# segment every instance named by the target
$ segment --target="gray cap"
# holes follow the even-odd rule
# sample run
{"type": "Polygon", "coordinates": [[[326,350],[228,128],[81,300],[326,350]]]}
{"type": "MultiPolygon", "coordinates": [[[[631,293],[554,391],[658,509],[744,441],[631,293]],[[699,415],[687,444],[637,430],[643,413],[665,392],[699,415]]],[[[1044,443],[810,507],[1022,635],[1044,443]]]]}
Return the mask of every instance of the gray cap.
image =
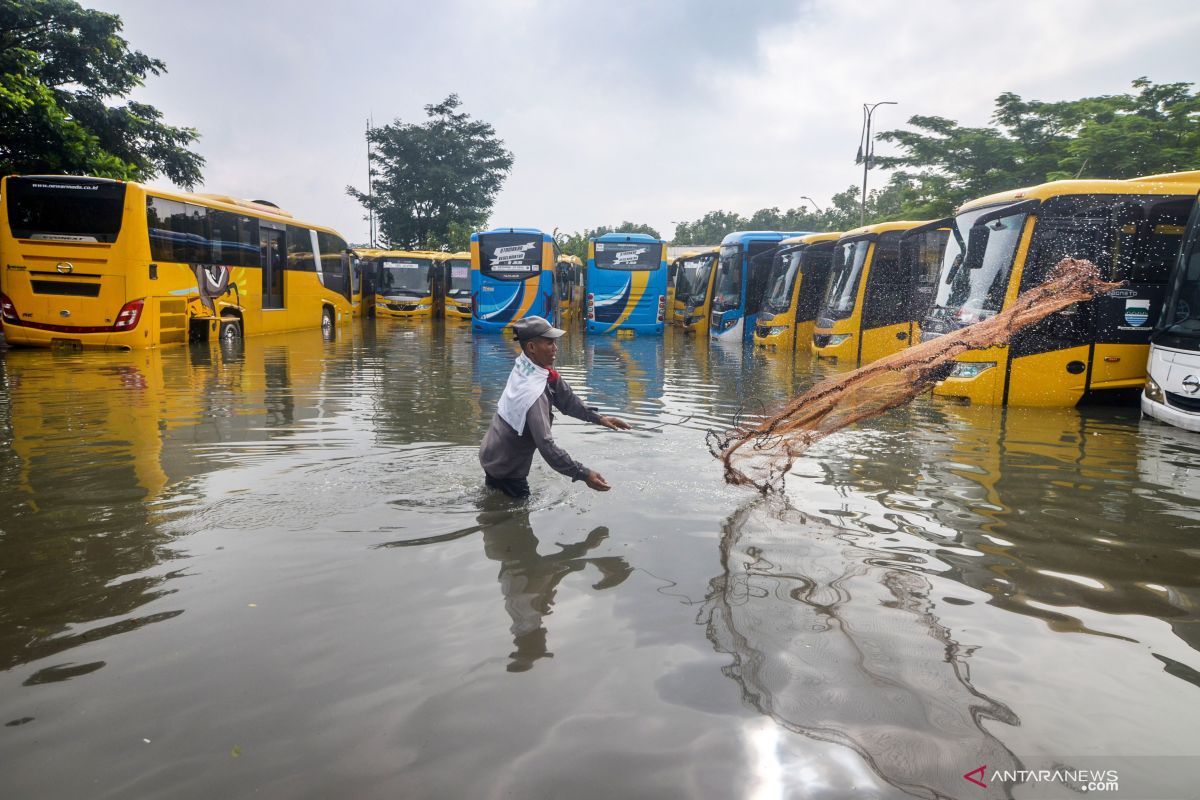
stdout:
{"type": "Polygon", "coordinates": [[[516,322],[512,326],[516,340],[523,343],[539,337],[554,339],[564,335],[565,331],[554,327],[545,319],[539,316],[526,316],[516,322]]]}

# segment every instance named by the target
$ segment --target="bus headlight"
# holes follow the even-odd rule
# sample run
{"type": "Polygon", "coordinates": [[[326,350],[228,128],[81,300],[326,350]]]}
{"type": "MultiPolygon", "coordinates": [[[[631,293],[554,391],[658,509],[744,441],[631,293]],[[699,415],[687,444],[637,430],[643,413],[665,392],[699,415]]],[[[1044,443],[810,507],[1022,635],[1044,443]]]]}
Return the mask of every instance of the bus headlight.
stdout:
{"type": "Polygon", "coordinates": [[[736,318],[724,320],[722,324],[722,329],[727,330],[731,329],[736,325],[739,320],[736,318]]]}
{"type": "Polygon", "coordinates": [[[829,347],[839,346],[850,338],[850,334],[836,334],[828,336],[828,341],[822,346],[829,347]]]}
{"type": "Polygon", "coordinates": [[[956,362],[948,377],[954,378],[971,379],[977,377],[987,370],[996,366],[996,362],[956,362]]]}
{"type": "Polygon", "coordinates": [[[765,337],[773,336],[781,334],[788,330],[788,326],[769,326],[761,329],[762,333],[761,335],[765,337]]]}
{"type": "Polygon", "coordinates": [[[684,322],[685,326],[691,326],[695,325],[699,323],[703,320],[703,315],[689,315],[685,317],[684,322]]]}
{"type": "Polygon", "coordinates": [[[416,310],[422,311],[424,310],[428,310],[432,307],[430,303],[423,303],[416,306],[416,310]]]}
{"type": "Polygon", "coordinates": [[[1165,398],[1163,390],[1152,377],[1148,377],[1144,390],[1144,394],[1147,399],[1153,402],[1161,404],[1165,404],[1165,398]]]}

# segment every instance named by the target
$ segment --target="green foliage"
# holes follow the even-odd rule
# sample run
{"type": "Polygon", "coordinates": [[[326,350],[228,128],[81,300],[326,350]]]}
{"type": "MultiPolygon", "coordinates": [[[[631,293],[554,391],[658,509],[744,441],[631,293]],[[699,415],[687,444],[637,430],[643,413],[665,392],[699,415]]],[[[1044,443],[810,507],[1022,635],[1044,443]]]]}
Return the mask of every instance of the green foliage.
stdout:
{"type": "MultiPolygon", "coordinates": [[[[717,245],[729,232],[749,230],[766,230],[786,232],[801,231],[827,232],[847,230],[859,226],[861,193],[858,187],[852,186],[834,195],[828,208],[817,210],[804,206],[783,211],[776,207],[759,209],[747,218],[730,211],[714,211],[693,222],[683,222],[677,226],[672,245],[717,245]]],[[[867,221],[872,222],[901,218],[900,195],[896,189],[890,186],[869,193],[867,200],[867,221]]]]}
{"type": "Polygon", "coordinates": [[[908,124],[918,130],[883,131],[878,138],[899,145],[900,156],[876,158],[879,166],[897,168],[889,184],[907,215],[918,219],[945,215],[964,202],[985,195],[1065,178],[1096,178],[1119,179],[1200,167],[1200,94],[1190,91],[1191,83],[1154,84],[1144,77],[1132,82],[1134,93],[1055,102],[1027,101],[1010,92],[997,97],[992,127],[968,128],[940,116],[913,116],[908,124]]]}
{"type": "Polygon", "coordinates": [[[654,228],[647,224],[626,221],[617,226],[602,226],[580,232],[574,232],[569,234],[559,233],[556,229],[553,236],[564,254],[577,256],[582,260],[586,261],[588,240],[610,233],[639,233],[649,235],[655,238],[662,239],[661,234],[654,228]]]}
{"type": "Polygon", "coordinates": [[[73,0],[0,0],[0,171],[7,173],[56,173],[85,174],[129,180],[148,180],[163,174],[175,184],[189,188],[200,182],[204,159],[186,148],[199,137],[195,130],[166,125],[156,107],[134,101],[117,107],[109,103],[142,85],[147,75],[165,73],[164,62],[131,49],[120,35],[122,24],[119,16],[83,8],[73,0]]]}
{"type": "Polygon", "coordinates": [[[400,249],[465,249],[471,231],[483,228],[514,159],[489,123],[472,119],[468,114],[456,111],[462,103],[454,93],[440,103],[424,106],[428,119],[424,124],[404,123],[397,118],[392,124],[371,130],[368,135],[372,147],[371,168],[375,176],[372,197],[348,185],[347,192],[376,215],[384,246],[400,249]]]}

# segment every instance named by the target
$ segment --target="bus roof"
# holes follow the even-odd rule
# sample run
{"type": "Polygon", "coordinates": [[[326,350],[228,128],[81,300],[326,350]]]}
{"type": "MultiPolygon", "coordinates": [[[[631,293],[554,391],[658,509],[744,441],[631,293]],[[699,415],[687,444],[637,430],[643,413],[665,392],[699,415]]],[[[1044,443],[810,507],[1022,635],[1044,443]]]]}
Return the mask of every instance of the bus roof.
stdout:
{"type": "Polygon", "coordinates": [[[582,266],[583,264],[582,260],[577,256],[568,254],[565,254],[558,257],[558,262],[567,262],[577,266],[582,266]]]}
{"type": "Polygon", "coordinates": [[[464,259],[469,260],[471,256],[470,251],[459,251],[448,254],[451,259],[464,259]]]}
{"type": "Polygon", "coordinates": [[[848,238],[875,235],[888,232],[909,230],[926,224],[935,220],[921,220],[917,221],[905,220],[876,223],[852,229],[842,233],[840,238],[848,238]]]}
{"type": "Polygon", "coordinates": [[[62,180],[83,179],[90,181],[109,181],[139,188],[150,196],[182,202],[274,220],[284,224],[291,224],[330,233],[344,239],[339,232],[330,227],[296,219],[292,214],[264,201],[242,200],[226,195],[211,193],[194,193],[171,189],[152,187],[133,181],[123,181],[85,176],[63,175],[14,175],[9,177],[41,178],[62,180]]]}
{"type": "Polygon", "coordinates": [[[1200,190],[1200,170],[1138,177],[1124,180],[1062,180],[996,193],[972,200],[960,206],[957,213],[988,205],[1032,199],[1048,199],[1056,196],[1094,194],[1123,194],[1146,195],[1165,194],[1172,195],[1197,194],[1200,190]]]}
{"type": "Polygon", "coordinates": [[[722,246],[734,244],[739,244],[754,241],[772,241],[777,242],[787,238],[791,238],[810,234],[815,232],[807,231],[784,232],[772,231],[742,231],[727,234],[721,242],[722,246]]]}
{"type": "Polygon", "coordinates": [[[544,240],[551,240],[550,235],[539,229],[529,228],[497,228],[485,231],[471,233],[471,241],[478,241],[478,237],[483,235],[500,234],[528,234],[541,236],[544,240]]]}
{"type": "Polygon", "coordinates": [[[621,242],[630,243],[635,242],[655,244],[664,244],[666,241],[641,233],[628,233],[614,232],[605,234],[599,237],[593,237],[589,241],[598,242],[621,242]]]}
{"type": "Polygon", "coordinates": [[[835,241],[845,235],[843,232],[828,232],[822,233],[809,234],[787,238],[780,242],[780,246],[786,246],[798,244],[809,245],[826,241],[835,241]]]}

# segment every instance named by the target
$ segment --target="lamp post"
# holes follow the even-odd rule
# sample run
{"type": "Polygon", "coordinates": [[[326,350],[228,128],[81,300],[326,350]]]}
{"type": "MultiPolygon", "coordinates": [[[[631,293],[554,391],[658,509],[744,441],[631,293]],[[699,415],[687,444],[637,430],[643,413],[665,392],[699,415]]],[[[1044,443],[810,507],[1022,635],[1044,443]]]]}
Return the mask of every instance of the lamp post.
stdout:
{"type": "Polygon", "coordinates": [[[812,204],[815,210],[819,214],[823,212],[819,205],[811,198],[807,196],[801,196],[800,199],[803,200],[807,200],[811,204],[812,204]]]}
{"type": "Polygon", "coordinates": [[[881,101],[870,105],[863,103],[864,124],[856,163],[861,162],[863,166],[863,179],[862,194],[860,206],[860,225],[865,225],[865,207],[867,191],[867,178],[874,151],[873,141],[871,137],[871,119],[876,108],[881,105],[897,105],[895,101],[881,101]]]}

